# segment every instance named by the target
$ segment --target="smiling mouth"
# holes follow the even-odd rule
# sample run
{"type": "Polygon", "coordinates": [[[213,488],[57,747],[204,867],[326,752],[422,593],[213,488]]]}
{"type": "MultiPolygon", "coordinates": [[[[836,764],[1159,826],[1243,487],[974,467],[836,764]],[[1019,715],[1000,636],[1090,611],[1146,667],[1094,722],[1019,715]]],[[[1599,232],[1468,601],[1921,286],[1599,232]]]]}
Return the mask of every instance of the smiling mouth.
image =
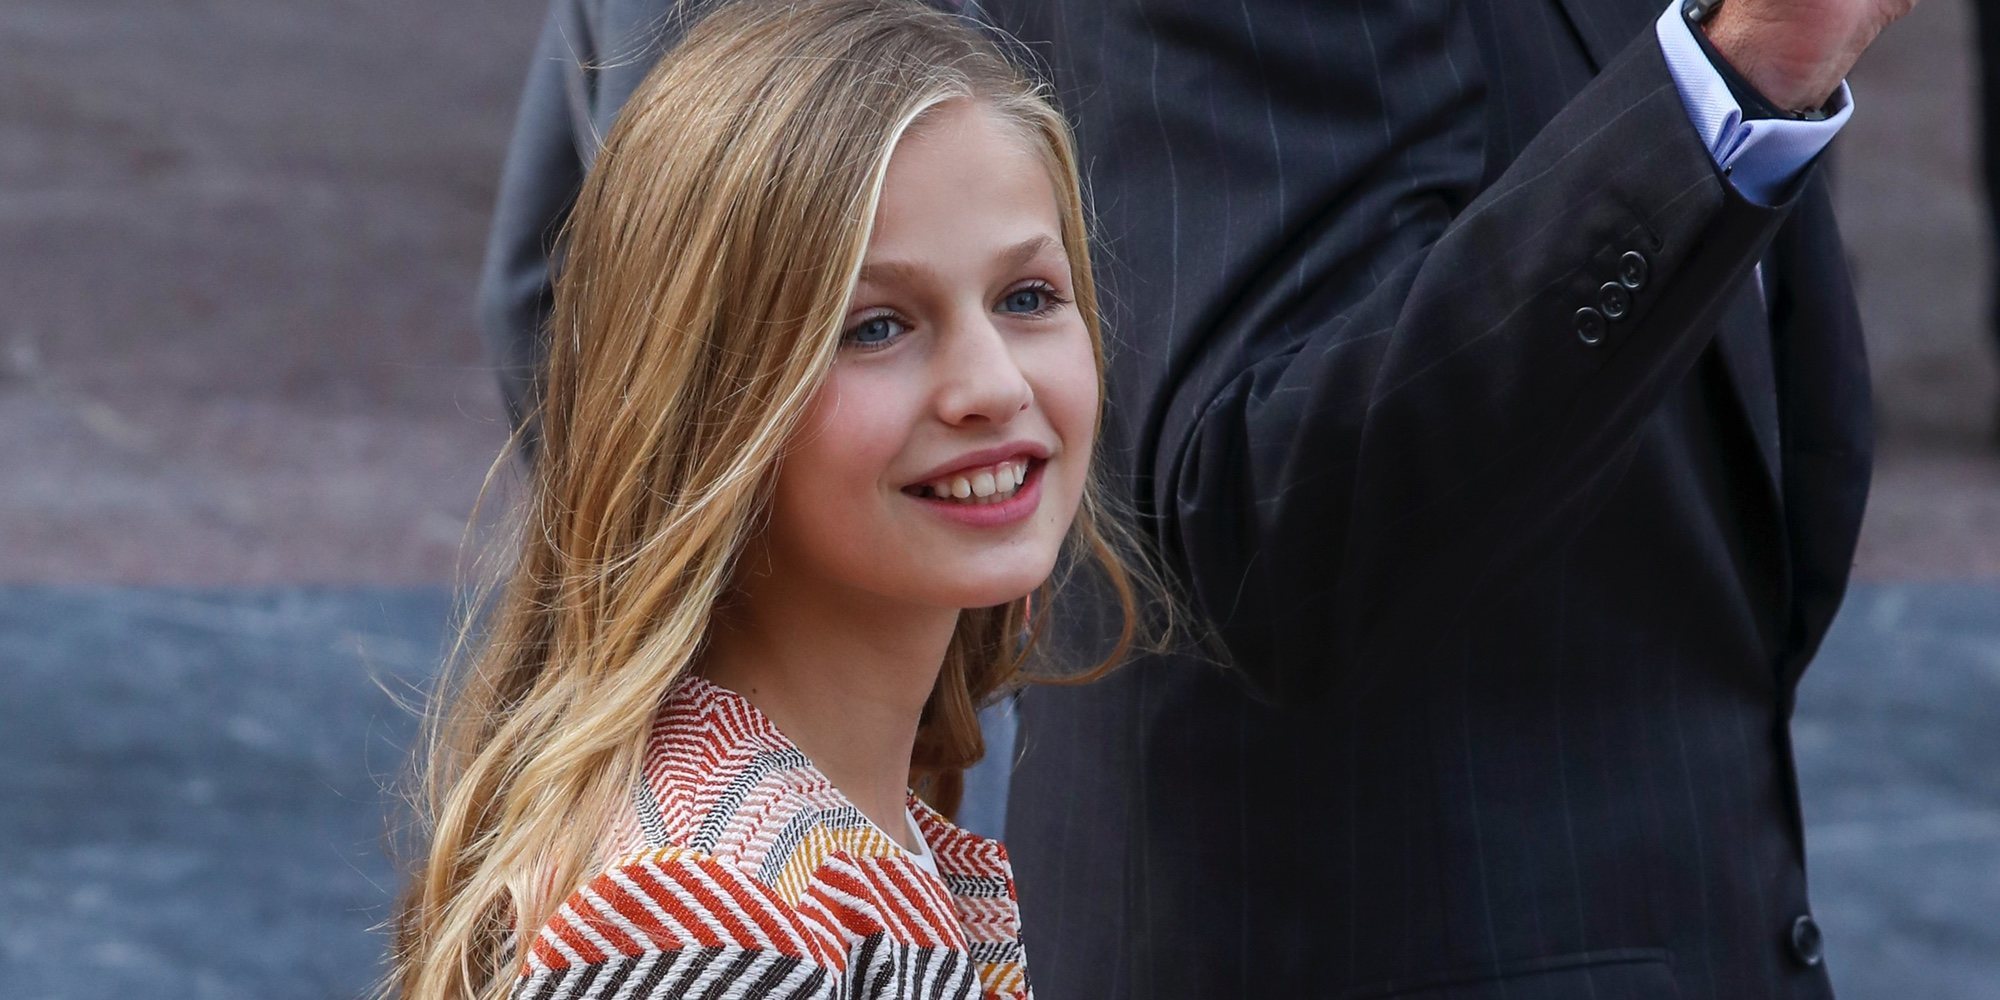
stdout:
{"type": "Polygon", "coordinates": [[[903,492],[921,498],[974,506],[1002,503],[1016,495],[1033,473],[1045,461],[1021,457],[974,469],[960,471],[939,479],[905,488],[903,492]]]}

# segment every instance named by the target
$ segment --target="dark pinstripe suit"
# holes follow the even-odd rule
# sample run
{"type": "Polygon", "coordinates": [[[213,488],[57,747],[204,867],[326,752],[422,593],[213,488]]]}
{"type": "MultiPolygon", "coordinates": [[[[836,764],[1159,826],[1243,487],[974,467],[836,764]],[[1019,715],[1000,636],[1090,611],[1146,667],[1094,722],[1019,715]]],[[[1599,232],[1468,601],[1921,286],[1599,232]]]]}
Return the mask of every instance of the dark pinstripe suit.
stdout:
{"type": "Polygon", "coordinates": [[[1791,941],[1809,902],[1787,727],[1795,685],[1840,600],[1865,493],[1870,451],[1865,359],[1824,185],[1814,178],[1784,207],[1761,209],[1733,195],[1690,126],[1651,31],[1657,0],[1406,0],[1397,4],[1286,0],[1065,3],[990,1],[989,12],[1047,58],[1078,128],[1103,235],[1114,336],[1113,450],[1176,567],[1267,701],[1230,675],[1171,658],[1140,661],[1099,686],[1028,692],[1008,831],[1038,994],[1050,1000],[1326,996],[1611,998],[1826,997],[1829,980],[1791,941]],[[1628,313],[1584,344],[1576,311],[1599,305],[1632,252],[1644,259],[1628,313]],[[1763,258],[1768,298],[1750,277],[1763,258]]]}

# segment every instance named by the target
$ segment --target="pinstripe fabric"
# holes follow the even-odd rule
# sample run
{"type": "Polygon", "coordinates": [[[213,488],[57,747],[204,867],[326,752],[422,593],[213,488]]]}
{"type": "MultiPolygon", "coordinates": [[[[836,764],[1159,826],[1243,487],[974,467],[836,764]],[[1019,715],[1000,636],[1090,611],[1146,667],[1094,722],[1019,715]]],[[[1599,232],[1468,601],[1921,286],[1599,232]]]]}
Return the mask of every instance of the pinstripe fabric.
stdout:
{"type": "Polygon", "coordinates": [[[1830,995],[1825,969],[1794,958],[1788,930],[1809,909],[1787,726],[1795,684],[1840,600],[1865,492],[1869,450],[1866,363],[1823,183],[1814,177],[1773,210],[1746,203],[1723,183],[1691,126],[1651,32],[1654,0],[1442,0],[1341,4],[1301,0],[1128,0],[1049,4],[996,0],[983,5],[1046,60],[1078,128],[1101,233],[1112,348],[1106,451],[1239,670],[1228,674],[1183,657],[1149,658],[1090,688],[1028,691],[1008,829],[1040,991],[1045,997],[1804,998],[1830,995]],[[1644,258],[1641,286],[1594,347],[1578,337],[1577,310],[1597,307],[1628,253],[1644,258]],[[1767,311],[1749,278],[1761,258],[1772,294],[1767,311]]]}
{"type": "Polygon", "coordinates": [[[1018,934],[1018,913],[1006,854],[998,843],[958,830],[912,795],[910,804],[940,870],[934,877],[874,826],[746,699],[699,678],[688,678],[665,698],[633,796],[634,807],[606,853],[619,859],[568,898],[527,949],[514,1000],[657,1000],[695,996],[716,1000],[906,998],[1025,1000],[1031,996],[1018,934]]]}

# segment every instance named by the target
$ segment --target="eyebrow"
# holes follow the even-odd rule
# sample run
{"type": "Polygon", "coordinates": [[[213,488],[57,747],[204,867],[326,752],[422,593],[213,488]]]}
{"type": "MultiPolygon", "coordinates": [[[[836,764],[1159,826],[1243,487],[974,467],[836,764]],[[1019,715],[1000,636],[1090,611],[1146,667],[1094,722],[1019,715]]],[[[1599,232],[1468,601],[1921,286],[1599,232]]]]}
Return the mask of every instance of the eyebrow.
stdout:
{"type": "MultiPolygon", "coordinates": [[[[878,284],[892,283],[898,280],[908,283],[916,283],[926,277],[934,277],[935,273],[926,263],[895,261],[880,261],[863,265],[859,273],[859,281],[878,284]]],[[[1061,243],[1050,235],[1038,234],[1009,247],[999,256],[1003,270],[1019,269],[1039,256],[1052,251],[1063,253],[1061,243]]]]}

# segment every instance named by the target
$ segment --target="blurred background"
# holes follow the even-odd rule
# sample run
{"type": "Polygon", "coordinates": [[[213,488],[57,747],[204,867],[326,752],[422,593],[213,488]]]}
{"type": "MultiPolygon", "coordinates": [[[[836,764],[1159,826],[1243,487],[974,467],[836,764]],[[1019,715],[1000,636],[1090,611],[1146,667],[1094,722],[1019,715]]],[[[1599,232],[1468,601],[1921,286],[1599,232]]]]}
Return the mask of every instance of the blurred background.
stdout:
{"type": "MultiPolygon", "coordinates": [[[[35,998],[170,997],[214,1000],[354,997],[377,977],[394,877],[383,851],[392,787],[402,774],[415,721],[393,698],[422,687],[442,652],[460,543],[481,480],[505,439],[505,421],[471,321],[473,285],[503,148],[544,0],[460,3],[8,0],[0,16],[0,665],[0,994],[35,998]]],[[[1928,0],[1874,49],[1852,79],[1861,110],[1838,144],[1837,189],[1874,357],[1882,442],[1854,590],[1802,692],[1796,727],[1816,903],[1843,998],[2000,999],[2000,445],[1993,436],[2000,397],[1982,280],[1992,269],[1978,180],[1974,33],[1970,0],[1928,0]]]]}

